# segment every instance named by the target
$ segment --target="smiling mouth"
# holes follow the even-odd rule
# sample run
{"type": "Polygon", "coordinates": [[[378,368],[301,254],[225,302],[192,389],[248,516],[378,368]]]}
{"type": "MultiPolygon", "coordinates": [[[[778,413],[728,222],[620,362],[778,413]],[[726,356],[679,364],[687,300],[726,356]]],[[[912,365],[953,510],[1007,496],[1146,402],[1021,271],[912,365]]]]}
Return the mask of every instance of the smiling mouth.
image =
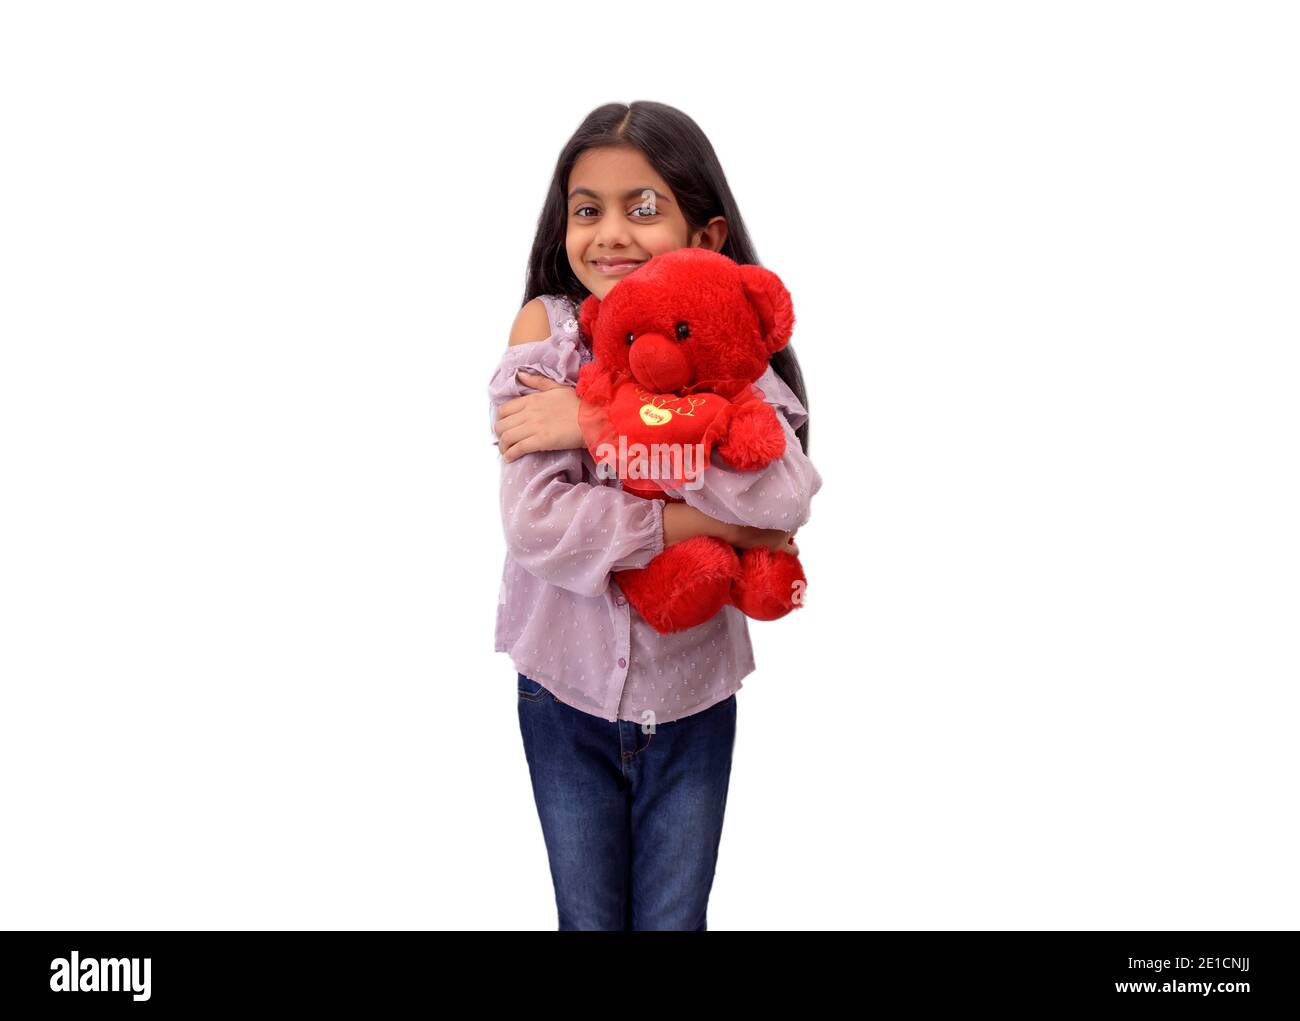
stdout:
{"type": "Polygon", "coordinates": [[[607,275],[615,275],[630,271],[643,264],[643,260],[619,260],[610,262],[594,261],[591,264],[600,272],[607,275]]]}

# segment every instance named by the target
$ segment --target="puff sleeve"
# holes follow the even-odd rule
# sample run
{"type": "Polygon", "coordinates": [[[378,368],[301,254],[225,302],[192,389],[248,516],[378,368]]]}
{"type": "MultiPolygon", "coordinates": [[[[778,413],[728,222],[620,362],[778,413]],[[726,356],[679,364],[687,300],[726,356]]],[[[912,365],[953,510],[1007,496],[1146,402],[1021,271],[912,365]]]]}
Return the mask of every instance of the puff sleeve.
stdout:
{"type": "Polygon", "coordinates": [[[547,338],[508,347],[489,382],[489,426],[494,444],[497,438],[495,430],[496,411],[500,404],[535,390],[518,381],[515,373],[522,371],[544,376],[567,386],[576,386],[581,365],[589,359],[573,336],[557,331],[547,338]]]}
{"type": "Polygon", "coordinates": [[[646,500],[610,486],[583,480],[589,475],[580,451],[536,451],[502,465],[500,500],[503,528],[509,553],[524,569],[547,582],[585,596],[597,596],[607,591],[610,572],[645,566],[663,550],[663,499],[646,500]]]}
{"type": "Polygon", "coordinates": [[[710,467],[701,475],[699,488],[691,489],[684,486],[666,491],[713,518],[731,523],[791,532],[809,521],[811,499],[822,487],[822,478],[803,450],[794,431],[807,419],[807,409],[770,367],[757,384],[763,392],[765,401],[774,407],[786,438],[783,456],[758,472],[741,472],[728,465],[723,457],[715,452],[710,467]]]}

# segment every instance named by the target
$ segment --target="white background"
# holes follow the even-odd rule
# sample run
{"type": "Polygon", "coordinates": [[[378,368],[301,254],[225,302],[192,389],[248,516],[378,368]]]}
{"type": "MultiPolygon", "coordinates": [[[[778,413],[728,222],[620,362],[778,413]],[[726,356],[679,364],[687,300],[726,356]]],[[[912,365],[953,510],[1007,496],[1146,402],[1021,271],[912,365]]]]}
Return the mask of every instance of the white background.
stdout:
{"type": "Polygon", "coordinates": [[[558,150],[588,111],[604,102],[654,99],[686,110],[712,139],[764,262],[792,289],[812,420],[809,452],[826,481],[798,538],[809,575],[808,607],[782,623],[752,626],[758,670],[745,681],[710,929],[1295,929],[1297,837],[1297,278],[1300,234],[1297,33],[1286,6],[1244,3],[510,6],[229,3],[7,4],[0,15],[0,811],[0,924],[7,928],[555,928],[553,891],[517,726],[514,667],[491,643],[503,551],[485,387],[522,299],[527,254],[558,150]]]}

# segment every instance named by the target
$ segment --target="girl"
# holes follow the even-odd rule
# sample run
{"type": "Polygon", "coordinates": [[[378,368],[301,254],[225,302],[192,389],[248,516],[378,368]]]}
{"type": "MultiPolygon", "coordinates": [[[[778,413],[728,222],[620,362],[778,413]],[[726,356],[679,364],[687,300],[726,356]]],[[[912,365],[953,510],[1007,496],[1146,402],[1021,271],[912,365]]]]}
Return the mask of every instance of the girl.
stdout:
{"type": "Polygon", "coordinates": [[[745,617],[730,605],[696,628],[661,636],[627,605],[610,572],[644,566],[667,545],[697,535],[715,535],[742,549],[761,544],[797,552],[792,533],[805,522],[822,479],[805,455],[808,435],[806,396],[792,345],[779,352],[758,385],[779,414],[787,439],[785,456],[760,472],[738,473],[716,459],[699,488],[672,492],[686,502],[643,499],[624,492],[618,479],[599,476],[578,429],[575,386],[579,368],[593,356],[577,325],[578,306],[590,293],[602,300],[620,279],[654,256],[686,246],[707,247],[746,265],[758,261],[712,146],[690,117],[661,103],[603,105],[588,116],[560,154],[530,257],[524,303],[489,388],[502,464],[500,507],[508,547],[497,615],[495,649],[509,653],[517,671],[519,724],[554,884],[560,929],[704,930],[727,796],[736,722],[736,690],[755,667],[745,617]]]}

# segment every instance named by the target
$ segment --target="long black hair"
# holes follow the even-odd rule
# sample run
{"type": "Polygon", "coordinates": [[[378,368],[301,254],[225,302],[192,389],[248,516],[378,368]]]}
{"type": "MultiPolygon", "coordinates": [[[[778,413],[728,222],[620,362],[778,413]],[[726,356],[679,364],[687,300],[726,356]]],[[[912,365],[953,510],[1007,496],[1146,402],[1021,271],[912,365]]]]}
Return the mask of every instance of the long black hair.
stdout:
{"type": "MultiPolygon", "coordinates": [[[[559,154],[529,259],[523,305],[542,294],[563,295],[579,306],[590,293],[574,273],[567,257],[567,189],[570,173],[579,156],[588,149],[605,146],[629,146],[638,149],[670,187],[692,232],[704,228],[712,217],[723,215],[729,231],[720,252],[739,264],[761,265],[717,156],[706,135],[688,115],[668,105],[649,101],[636,101],[629,104],[612,103],[598,107],[585,118],[559,154]]],[[[788,344],[771,358],[772,368],[807,409],[807,398],[800,367],[792,344],[788,344]]],[[[803,448],[808,451],[808,421],[795,432],[803,448]]]]}

